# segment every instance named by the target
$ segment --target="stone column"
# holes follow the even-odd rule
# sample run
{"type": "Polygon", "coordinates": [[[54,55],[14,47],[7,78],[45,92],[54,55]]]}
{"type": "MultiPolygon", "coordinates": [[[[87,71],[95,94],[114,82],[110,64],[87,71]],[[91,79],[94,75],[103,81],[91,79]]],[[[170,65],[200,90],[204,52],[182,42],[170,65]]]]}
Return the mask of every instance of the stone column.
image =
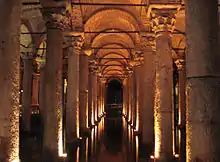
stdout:
{"type": "Polygon", "coordinates": [[[140,90],[141,86],[140,88],[141,72],[140,74],[141,70],[140,72],[141,68],[139,64],[137,67],[136,65],[135,72],[135,82],[136,86],[135,97],[136,95],[135,99],[136,98],[135,102],[136,108],[136,122],[135,129],[138,133],[140,131],[139,127],[140,129],[140,90]]]}
{"type": "Polygon", "coordinates": [[[105,86],[105,79],[103,78],[101,78],[101,112],[99,113],[103,114],[104,112],[104,94],[105,88],[104,90],[105,86]]]}
{"type": "Polygon", "coordinates": [[[39,84],[40,74],[34,73],[32,77],[33,78],[32,83],[32,101],[31,105],[32,107],[39,106],[39,84]]]}
{"type": "Polygon", "coordinates": [[[80,111],[80,131],[81,135],[86,132],[88,132],[87,124],[88,116],[88,76],[89,72],[88,61],[88,57],[85,53],[81,53],[80,56],[80,67],[79,88],[80,86],[79,90],[80,96],[79,100],[80,104],[79,107],[80,111]]]}
{"type": "Polygon", "coordinates": [[[220,112],[220,71],[219,64],[220,60],[219,49],[219,35],[218,6],[218,1],[216,0],[211,1],[203,0],[195,0],[193,1],[186,1],[186,31],[187,35],[186,59],[186,76],[187,80],[186,87],[186,132],[187,154],[186,156],[187,162],[199,161],[203,162],[208,161],[216,162],[220,161],[220,138],[220,120],[219,116],[220,112]]]}
{"type": "Polygon", "coordinates": [[[156,85],[155,108],[155,155],[156,161],[168,162],[173,160],[173,139],[172,118],[173,114],[172,107],[173,82],[173,71],[172,50],[172,46],[171,34],[173,30],[175,19],[174,11],[165,9],[165,10],[161,9],[157,9],[154,11],[152,11],[152,26],[155,33],[156,49],[156,85]]]}
{"type": "Polygon", "coordinates": [[[128,103],[127,105],[128,101],[128,78],[126,77],[123,82],[123,112],[127,117],[128,113],[128,103]]]}
{"type": "Polygon", "coordinates": [[[182,59],[177,59],[175,62],[176,66],[177,64],[178,72],[178,94],[179,116],[179,120],[180,138],[180,142],[179,151],[180,157],[179,155],[180,162],[185,162],[186,160],[186,104],[185,99],[186,101],[185,92],[185,79],[186,81],[185,72],[185,61],[182,59]]]}
{"type": "Polygon", "coordinates": [[[133,72],[130,72],[128,76],[128,121],[132,123],[132,80],[133,72]]]}
{"type": "Polygon", "coordinates": [[[45,116],[45,110],[44,112],[45,108],[44,102],[45,100],[44,101],[45,97],[45,87],[44,89],[45,83],[44,84],[45,80],[45,67],[43,66],[46,66],[42,64],[40,70],[40,83],[39,98],[39,107],[41,114],[44,120],[45,116]]]}
{"type": "Polygon", "coordinates": [[[144,51],[144,62],[143,64],[140,68],[140,78],[141,76],[140,83],[139,91],[140,99],[140,112],[141,130],[142,142],[141,140],[143,151],[143,156],[148,159],[153,152],[154,148],[154,103],[155,83],[156,66],[155,61],[155,52],[151,51],[150,49],[146,49],[146,51],[144,51]]]}
{"type": "Polygon", "coordinates": [[[31,111],[31,107],[32,87],[32,83],[33,65],[33,57],[29,57],[25,56],[23,57],[24,67],[23,84],[23,92],[21,92],[22,94],[22,101],[23,117],[22,126],[23,124],[24,131],[29,132],[30,130],[30,123],[31,111]]]}
{"type": "Polygon", "coordinates": [[[19,161],[19,84],[20,52],[20,35],[21,13],[21,0],[15,0],[7,1],[9,0],[4,0],[0,2],[0,43],[0,67],[1,65],[0,72],[1,75],[0,80],[0,87],[1,91],[0,96],[0,130],[1,128],[0,135],[0,161],[8,162],[15,161],[19,161]]]}
{"type": "Polygon", "coordinates": [[[72,46],[71,46],[67,49],[68,57],[68,70],[67,89],[67,98],[66,117],[67,139],[67,143],[73,143],[76,139],[80,137],[79,130],[79,57],[81,50],[81,45],[82,39],[79,35],[78,37],[73,37],[68,41],[71,41],[72,46]]]}
{"type": "Polygon", "coordinates": [[[93,80],[92,85],[93,83],[92,87],[93,87],[92,93],[94,94],[92,94],[93,98],[92,101],[93,99],[93,110],[94,122],[97,121],[97,79],[96,72],[93,72],[93,80]]]}
{"type": "Polygon", "coordinates": [[[44,136],[43,151],[44,161],[54,161],[54,162],[58,161],[58,156],[62,156],[63,152],[62,125],[62,68],[63,62],[62,64],[63,48],[63,39],[62,30],[60,26],[57,22],[54,15],[59,15],[51,10],[49,11],[45,10],[43,14],[45,14],[46,23],[47,27],[47,47],[46,54],[45,75],[46,79],[44,80],[45,86],[45,105],[44,109],[45,113],[44,124],[44,136]]]}
{"type": "Polygon", "coordinates": [[[97,116],[99,120],[100,106],[100,79],[98,76],[97,81],[97,116]]]}
{"type": "Polygon", "coordinates": [[[93,115],[93,108],[92,93],[92,88],[93,90],[92,84],[93,78],[92,69],[93,68],[89,67],[89,75],[88,79],[89,77],[88,89],[89,87],[88,92],[88,109],[89,117],[88,115],[89,125],[90,129],[93,124],[93,118],[94,120],[93,115]]]}
{"type": "Polygon", "coordinates": [[[131,82],[131,86],[132,100],[132,105],[131,103],[132,107],[132,121],[133,121],[132,123],[135,128],[136,122],[136,67],[134,67],[133,76],[132,74],[131,82]]]}

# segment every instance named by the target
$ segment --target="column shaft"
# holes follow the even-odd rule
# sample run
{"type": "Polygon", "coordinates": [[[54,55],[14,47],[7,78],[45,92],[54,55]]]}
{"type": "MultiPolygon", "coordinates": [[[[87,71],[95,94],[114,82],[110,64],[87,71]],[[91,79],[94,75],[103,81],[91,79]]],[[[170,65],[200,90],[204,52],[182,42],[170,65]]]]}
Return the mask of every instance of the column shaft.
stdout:
{"type": "Polygon", "coordinates": [[[155,83],[156,66],[155,61],[155,55],[153,51],[152,51],[148,53],[146,51],[144,54],[144,63],[142,66],[140,70],[140,78],[141,76],[140,83],[139,91],[140,99],[140,116],[141,124],[142,138],[142,142],[144,150],[144,156],[148,159],[153,152],[154,146],[154,103],[155,83]]]}
{"type": "Polygon", "coordinates": [[[133,113],[132,109],[133,111],[132,106],[133,96],[132,83],[133,83],[132,80],[133,74],[130,74],[129,77],[129,81],[128,86],[129,84],[128,92],[129,90],[128,98],[129,96],[128,102],[129,100],[128,104],[129,102],[129,121],[133,122],[133,113]]]}
{"type": "Polygon", "coordinates": [[[33,59],[31,58],[25,58],[23,59],[24,63],[24,67],[23,84],[22,102],[23,116],[23,120],[22,124],[24,128],[25,131],[29,131],[30,129],[30,122],[31,112],[31,108],[32,86],[32,82],[33,64],[33,59]]]}
{"type": "Polygon", "coordinates": [[[89,72],[89,76],[88,91],[88,113],[89,127],[91,127],[93,123],[93,116],[92,118],[93,114],[93,105],[92,96],[92,92],[93,86],[92,88],[93,76],[91,68],[89,72]]]}
{"type": "Polygon", "coordinates": [[[83,54],[81,54],[80,57],[80,76],[79,81],[80,93],[80,100],[79,98],[80,104],[79,106],[80,110],[80,129],[81,133],[85,132],[86,131],[87,133],[87,129],[88,111],[88,75],[89,71],[88,62],[88,56],[83,54]]]}
{"type": "Polygon", "coordinates": [[[44,84],[45,80],[45,67],[43,67],[45,66],[41,67],[40,72],[40,83],[39,98],[39,106],[41,114],[44,120],[45,116],[45,107],[44,103],[45,99],[45,87],[44,89],[45,83],[44,84]]]}
{"type": "Polygon", "coordinates": [[[220,71],[219,64],[220,60],[219,49],[219,36],[218,7],[218,1],[216,0],[211,1],[201,0],[196,0],[192,1],[186,1],[186,22],[187,24],[186,29],[187,33],[186,68],[186,75],[187,79],[186,88],[186,115],[187,155],[187,162],[200,161],[209,161],[216,162],[220,161],[220,139],[219,141],[220,133],[220,120],[219,116],[220,112],[220,104],[219,100],[220,96],[220,71]]]}
{"type": "Polygon", "coordinates": [[[62,153],[62,55],[63,51],[62,46],[63,41],[62,30],[53,28],[52,29],[48,28],[47,31],[47,51],[46,55],[45,76],[48,78],[44,80],[45,86],[45,109],[44,132],[44,155],[45,161],[57,161],[58,156],[62,153]]]}
{"type": "Polygon", "coordinates": [[[178,120],[180,135],[180,147],[179,145],[180,162],[185,162],[186,160],[186,104],[185,87],[185,79],[186,81],[185,73],[185,69],[184,62],[183,62],[179,64],[177,62],[178,72],[178,88],[179,94],[178,92],[179,113],[179,122],[178,120]]]}
{"type": "Polygon", "coordinates": [[[1,128],[0,135],[0,161],[8,162],[15,161],[19,161],[19,79],[20,57],[20,35],[21,13],[21,0],[4,0],[0,2],[0,43],[0,66],[1,64],[0,72],[1,76],[0,79],[0,87],[1,91],[0,96],[0,130],[1,128]]]}
{"type": "Polygon", "coordinates": [[[32,101],[31,105],[34,106],[38,106],[39,104],[39,82],[40,74],[35,74],[37,73],[33,74],[32,79],[33,77],[32,82],[32,101]]]}
{"type": "Polygon", "coordinates": [[[97,119],[97,78],[96,73],[93,73],[93,80],[92,84],[93,84],[92,86],[93,88],[92,92],[93,91],[92,97],[93,95],[93,109],[94,121],[98,120],[97,119]]]}
{"type": "Polygon", "coordinates": [[[78,65],[79,60],[79,56],[74,49],[74,47],[69,47],[68,51],[68,71],[67,90],[67,98],[66,117],[66,121],[67,127],[66,125],[67,131],[67,142],[70,143],[75,142],[73,141],[77,138],[79,138],[79,125],[77,119],[79,107],[79,92],[78,88],[79,82],[79,75],[78,71],[79,67],[77,67],[78,65]]]}
{"type": "Polygon", "coordinates": [[[131,83],[132,81],[132,88],[131,86],[132,89],[132,122],[134,127],[136,124],[136,68],[135,66],[134,71],[132,77],[131,83]]]}
{"type": "Polygon", "coordinates": [[[156,123],[154,124],[158,124],[158,130],[154,130],[158,133],[155,137],[156,137],[155,142],[156,142],[155,149],[157,149],[158,155],[158,161],[162,161],[164,162],[171,161],[173,158],[173,151],[172,142],[173,136],[172,131],[172,103],[173,75],[173,66],[171,49],[170,45],[171,41],[171,38],[167,32],[163,32],[161,35],[157,36],[156,41],[156,58],[157,62],[156,71],[156,85],[157,91],[156,102],[156,106],[155,110],[157,114],[156,115],[156,123]]]}

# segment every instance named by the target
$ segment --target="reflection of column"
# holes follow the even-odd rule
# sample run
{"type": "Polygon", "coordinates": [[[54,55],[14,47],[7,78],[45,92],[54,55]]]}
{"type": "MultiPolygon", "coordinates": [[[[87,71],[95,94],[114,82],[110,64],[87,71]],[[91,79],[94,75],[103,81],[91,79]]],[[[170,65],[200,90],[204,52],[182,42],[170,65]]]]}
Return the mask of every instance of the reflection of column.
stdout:
{"type": "Polygon", "coordinates": [[[184,60],[179,59],[174,63],[176,63],[178,70],[178,85],[179,91],[178,95],[179,97],[178,101],[179,105],[179,122],[178,120],[180,131],[180,142],[179,151],[180,157],[179,157],[181,162],[185,162],[186,160],[186,126],[186,105],[185,98],[186,100],[185,93],[185,71],[184,60]]]}
{"type": "Polygon", "coordinates": [[[79,113],[79,55],[81,50],[81,46],[77,46],[77,41],[79,42],[81,39],[80,35],[79,37],[75,37],[69,41],[73,41],[73,47],[69,47],[67,51],[68,53],[68,71],[67,90],[67,102],[66,113],[66,117],[67,139],[67,143],[72,143],[77,138],[79,138],[79,117],[78,119],[79,113]]]}
{"type": "Polygon", "coordinates": [[[89,72],[88,61],[88,56],[83,53],[81,53],[80,56],[80,75],[79,79],[80,95],[79,101],[80,103],[79,107],[80,109],[80,129],[81,133],[87,132],[87,128],[88,112],[88,76],[89,72]]]}
{"type": "Polygon", "coordinates": [[[153,17],[153,28],[156,34],[156,58],[157,62],[156,67],[156,95],[155,102],[156,100],[155,111],[155,125],[157,126],[155,132],[155,156],[158,161],[172,161],[173,157],[173,148],[172,141],[173,137],[172,126],[172,99],[173,77],[173,67],[171,47],[172,42],[170,34],[172,31],[175,20],[174,13],[169,13],[164,9],[165,13],[163,12],[160,13],[160,10],[155,10],[153,17]]]}
{"type": "Polygon", "coordinates": [[[220,120],[219,116],[220,112],[220,71],[219,64],[220,60],[219,49],[219,36],[218,7],[218,1],[216,0],[211,1],[203,0],[196,0],[192,1],[186,1],[186,30],[187,36],[186,65],[186,75],[187,79],[186,88],[187,93],[186,94],[186,115],[187,155],[187,162],[200,161],[209,161],[216,162],[220,161],[220,139],[219,141],[220,133],[220,120]]]}
{"type": "Polygon", "coordinates": [[[33,59],[32,57],[30,58],[27,57],[23,59],[24,63],[24,67],[23,84],[23,89],[22,100],[23,118],[23,124],[25,132],[30,130],[30,126],[31,108],[31,102],[32,82],[33,64],[33,59]]]}
{"type": "Polygon", "coordinates": [[[45,73],[46,79],[44,80],[45,86],[45,105],[44,109],[45,113],[44,128],[44,142],[43,146],[44,152],[44,161],[57,161],[58,156],[63,156],[63,152],[62,125],[62,55],[63,51],[62,47],[63,43],[63,38],[62,31],[60,27],[52,17],[52,16],[48,14],[48,18],[47,29],[47,43],[45,73]]]}
{"type": "Polygon", "coordinates": [[[34,106],[38,106],[39,104],[39,84],[40,74],[33,74],[32,89],[32,105],[31,103],[32,107],[34,106]]]}
{"type": "Polygon", "coordinates": [[[19,161],[19,87],[19,83],[20,47],[19,49],[20,44],[19,37],[20,37],[21,11],[21,0],[12,1],[2,0],[0,7],[0,42],[1,40],[0,47],[0,67],[1,65],[0,72],[1,75],[0,80],[0,91],[1,89],[0,96],[0,125],[1,129],[0,134],[0,161],[8,162],[15,161],[19,161]]]}

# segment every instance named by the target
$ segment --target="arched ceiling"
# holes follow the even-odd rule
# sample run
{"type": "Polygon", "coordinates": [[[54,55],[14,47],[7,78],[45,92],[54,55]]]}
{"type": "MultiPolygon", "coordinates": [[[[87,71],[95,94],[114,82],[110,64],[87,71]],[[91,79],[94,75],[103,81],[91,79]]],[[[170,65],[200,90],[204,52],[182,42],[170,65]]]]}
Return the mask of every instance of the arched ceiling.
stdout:
{"type": "MultiPolygon", "coordinates": [[[[104,77],[120,76],[124,74],[125,67],[129,66],[129,61],[131,58],[131,50],[134,49],[137,43],[140,42],[140,37],[139,33],[134,31],[144,30],[144,26],[141,21],[140,16],[140,7],[132,6],[124,6],[120,5],[108,6],[100,5],[96,6],[86,5],[82,7],[84,25],[84,29],[85,33],[86,43],[90,44],[93,49],[94,47],[93,54],[98,61],[98,65],[101,72],[104,77]]],[[[112,0],[97,0],[92,3],[96,3],[131,4],[141,4],[141,0],[118,0],[117,2],[112,0]]],[[[91,1],[84,0],[85,3],[91,1]]]]}
{"type": "MultiPolygon", "coordinates": [[[[91,57],[96,59],[98,68],[102,74],[106,75],[106,77],[114,78],[118,75],[123,75],[125,69],[129,69],[133,56],[135,50],[140,43],[142,34],[146,31],[151,32],[149,20],[146,16],[147,14],[148,4],[153,2],[158,3],[163,2],[167,3],[169,1],[167,0],[96,0],[63,0],[63,2],[72,2],[73,14],[75,14],[72,18],[75,25],[77,21],[80,20],[79,27],[83,22],[82,31],[84,31],[85,45],[91,47],[93,55],[91,57]],[[81,3],[81,5],[74,5],[74,3],[81,3]],[[109,5],[100,5],[102,3],[109,5]],[[141,4],[145,4],[145,6],[141,6],[141,4]]],[[[35,32],[41,32],[45,30],[45,25],[39,9],[29,10],[29,8],[24,8],[23,18],[30,21],[35,32]]],[[[176,16],[176,24],[175,24],[177,31],[185,33],[185,13],[184,8],[178,12],[176,16]]],[[[173,44],[172,43],[173,48],[185,48],[185,38],[184,34],[177,34],[172,36],[173,44]]],[[[58,3],[53,0],[40,0],[41,5],[46,5],[58,3]]],[[[39,47],[39,43],[43,41],[40,35],[35,42],[35,47],[39,47]]],[[[38,52],[41,56],[46,51],[38,50],[38,52]]],[[[45,43],[41,43],[40,48],[45,48],[45,43]]],[[[32,1],[36,2],[37,0],[27,0],[28,2],[32,1]]],[[[30,38],[25,38],[25,41],[30,40],[30,38]]],[[[173,2],[177,0],[168,0],[173,2]]],[[[31,37],[35,39],[35,35],[31,37]]]]}

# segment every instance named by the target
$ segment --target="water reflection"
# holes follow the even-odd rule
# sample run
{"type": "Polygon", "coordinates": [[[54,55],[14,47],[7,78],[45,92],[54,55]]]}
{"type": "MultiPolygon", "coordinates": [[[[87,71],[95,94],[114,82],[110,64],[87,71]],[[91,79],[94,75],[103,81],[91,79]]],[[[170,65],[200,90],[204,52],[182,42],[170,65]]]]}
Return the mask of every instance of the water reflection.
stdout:
{"type": "Polygon", "coordinates": [[[137,162],[140,160],[139,157],[139,149],[140,143],[139,145],[140,140],[138,136],[134,136],[134,132],[132,127],[127,124],[126,120],[121,119],[117,121],[109,121],[105,119],[105,121],[101,119],[99,126],[94,126],[91,130],[91,134],[87,138],[83,138],[80,142],[79,146],[76,149],[75,156],[76,154],[75,159],[71,159],[71,160],[67,162],[137,162]]]}
{"type": "Polygon", "coordinates": [[[79,161],[80,153],[80,147],[78,145],[76,153],[76,162],[81,162],[79,161]]]}

